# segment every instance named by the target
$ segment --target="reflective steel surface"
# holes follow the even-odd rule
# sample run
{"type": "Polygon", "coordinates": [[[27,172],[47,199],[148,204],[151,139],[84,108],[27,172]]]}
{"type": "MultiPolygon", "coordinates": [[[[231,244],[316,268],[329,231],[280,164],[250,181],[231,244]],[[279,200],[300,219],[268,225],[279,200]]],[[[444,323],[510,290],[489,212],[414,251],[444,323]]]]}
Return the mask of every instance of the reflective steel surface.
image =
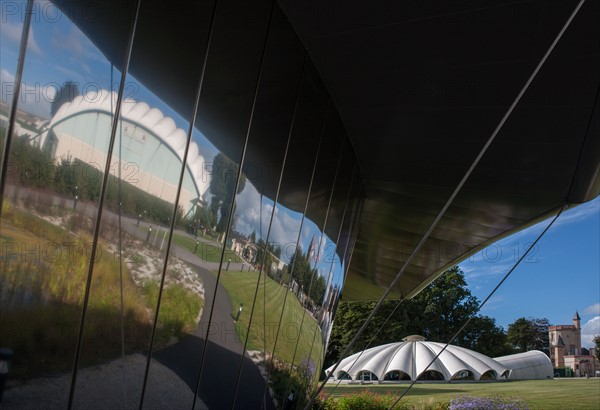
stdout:
{"type": "MultiPolygon", "coordinates": [[[[182,1],[170,5],[151,0],[137,1],[59,1],[2,1],[0,147],[10,138],[0,226],[0,346],[15,351],[5,403],[8,408],[38,408],[40,402],[59,408],[139,408],[295,408],[303,405],[320,372],[339,300],[378,299],[412,252],[574,5],[571,1],[546,8],[544,2],[490,3],[474,9],[467,2],[442,9],[432,3],[413,2],[371,8],[292,2],[182,1]],[[32,12],[15,115],[11,116],[23,26],[28,7],[32,12]]],[[[599,4],[588,1],[543,71],[392,293],[393,297],[411,297],[443,270],[488,243],[554,213],[564,203],[577,204],[598,196],[599,137],[598,87],[600,83],[599,4]]]]}

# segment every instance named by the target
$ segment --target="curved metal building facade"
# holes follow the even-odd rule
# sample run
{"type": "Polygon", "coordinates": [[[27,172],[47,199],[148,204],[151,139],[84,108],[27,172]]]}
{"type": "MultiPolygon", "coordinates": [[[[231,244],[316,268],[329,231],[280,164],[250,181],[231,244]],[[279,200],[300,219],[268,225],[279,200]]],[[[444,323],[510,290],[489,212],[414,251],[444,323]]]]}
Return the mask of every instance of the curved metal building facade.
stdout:
{"type": "Polygon", "coordinates": [[[2,84],[1,169],[0,346],[14,350],[11,377],[27,385],[11,387],[4,396],[18,407],[33,408],[51,396],[59,407],[144,408],[266,408],[304,406],[319,377],[339,302],[412,297],[450,267],[491,243],[569,208],[596,198],[600,192],[600,45],[600,2],[567,0],[552,4],[542,1],[461,1],[449,3],[415,1],[363,3],[211,0],[161,2],[154,0],[20,0],[2,3],[2,40],[0,46],[2,84]],[[64,156],[97,165],[100,178],[90,178],[64,156]],[[132,168],[139,170],[139,178],[125,180],[132,168]]]}

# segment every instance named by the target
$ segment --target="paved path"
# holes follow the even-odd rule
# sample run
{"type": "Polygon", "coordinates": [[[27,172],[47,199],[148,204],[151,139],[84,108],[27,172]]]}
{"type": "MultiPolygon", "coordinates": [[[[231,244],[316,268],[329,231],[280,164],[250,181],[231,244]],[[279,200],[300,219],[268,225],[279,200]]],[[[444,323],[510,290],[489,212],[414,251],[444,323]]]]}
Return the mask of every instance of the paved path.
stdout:
{"type": "MultiPolygon", "coordinates": [[[[243,349],[243,342],[238,339],[232,314],[232,305],[226,290],[219,284],[209,335],[199,395],[203,402],[211,409],[227,409],[232,408],[236,387],[237,375],[240,367],[241,353],[243,349]]],[[[217,278],[211,273],[199,266],[195,266],[204,284],[205,290],[205,306],[198,329],[192,335],[173,345],[156,352],[153,358],[170,369],[195,390],[199,368],[200,355],[204,345],[204,338],[208,329],[208,319],[217,278]]],[[[244,356],[240,384],[235,408],[244,409],[259,409],[263,401],[262,393],[265,389],[264,380],[255,364],[248,358],[244,356]]],[[[275,409],[271,400],[268,396],[265,401],[267,409],[275,409]]]]}
{"type": "MultiPolygon", "coordinates": [[[[242,361],[243,341],[238,339],[232,314],[233,309],[230,297],[224,287],[219,283],[209,334],[199,395],[202,401],[211,409],[228,409],[232,407],[236,389],[237,375],[242,365],[242,373],[235,408],[258,410],[263,402],[264,380],[255,364],[245,355],[242,361]]],[[[199,325],[194,334],[186,337],[181,341],[154,353],[152,358],[174,372],[190,387],[191,391],[195,391],[198,378],[200,358],[204,347],[204,339],[209,328],[209,318],[217,277],[209,271],[219,269],[219,262],[206,262],[185,248],[172,244],[172,251],[177,257],[192,265],[203,282],[205,298],[203,313],[199,325]]],[[[122,228],[128,233],[140,239],[145,240],[148,227],[152,226],[154,231],[158,226],[141,221],[138,228],[136,219],[122,216],[122,228]]],[[[242,263],[230,263],[230,270],[241,270],[242,263]]],[[[275,409],[267,392],[266,409],[275,409]]],[[[193,237],[184,231],[176,230],[175,234],[193,237]]],[[[219,246],[218,242],[210,242],[199,237],[199,240],[219,246]]],[[[110,211],[105,211],[106,216],[117,217],[110,211]]],[[[249,268],[245,263],[244,270],[249,268]]]]}
{"type": "MultiPolygon", "coordinates": [[[[267,410],[275,408],[269,396],[264,399],[265,383],[256,365],[247,356],[242,356],[243,342],[238,339],[232,314],[233,309],[229,295],[223,286],[219,284],[210,327],[199,394],[200,398],[196,408],[205,408],[204,403],[211,409],[232,409],[236,389],[237,377],[241,367],[241,376],[235,404],[235,409],[260,409],[262,404],[267,410]]],[[[174,389],[167,394],[173,395],[173,408],[185,408],[184,403],[191,405],[198,378],[201,354],[204,347],[204,339],[207,333],[212,302],[216,284],[216,276],[209,271],[219,269],[219,263],[205,261],[186,249],[173,244],[172,250],[176,256],[192,265],[202,280],[205,291],[205,303],[199,326],[193,334],[174,344],[154,352],[147,388],[148,396],[145,407],[154,408],[169,402],[156,397],[165,393],[165,386],[172,386],[175,380],[167,380],[175,375],[188,387],[174,389]]],[[[13,397],[36,397],[40,400],[27,400],[36,403],[47,401],[44,397],[49,391],[42,386],[54,386],[50,390],[50,397],[57,387],[40,379],[38,383],[31,383],[27,386],[13,389],[13,397]]],[[[137,227],[137,218],[122,217],[122,227],[128,234],[145,241],[147,227],[152,226],[155,230],[157,226],[142,221],[137,227]]],[[[123,390],[113,386],[114,379],[112,384],[106,382],[104,388],[98,389],[98,383],[82,383],[95,385],[97,390],[107,393],[100,399],[93,399],[94,395],[87,395],[85,391],[76,393],[85,403],[99,405],[109,402],[114,404],[117,396],[110,398],[111,389],[123,390]]],[[[125,367],[120,359],[106,365],[106,369],[119,368],[135,369],[136,378],[143,376],[140,355],[131,355],[122,360],[130,364],[125,367]],[[130,362],[134,356],[136,365],[130,362]]],[[[97,209],[94,204],[87,204],[79,202],[76,209],[93,219],[96,215],[97,209]]],[[[106,379],[106,371],[101,372],[101,368],[81,370],[90,373],[89,378],[106,379]]],[[[105,209],[103,218],[116,218],[117,214],[105,209]]],[[[243,263],[230,263],[230,270],[240,270],[243,263]]],[[[71,378],[69,373],[58,379],[60,384],[64,384],[71,378]]],[[[52,200],[57,204],[65,200],[53,195],[52,200]]],[[[199,238],[203,242],[219,246],[220,244],[199,238]]],[[[72,207],[72,201],[66,200],[65,208],[72,207]]],[[[184,231],[175,230],[178,235],[190,235],[184,231]]],[[[127,408],[129,403],[120,403],[119,408],[127,408]]],[[[244,270],[249,269],[246,263],[244,270]]]]}

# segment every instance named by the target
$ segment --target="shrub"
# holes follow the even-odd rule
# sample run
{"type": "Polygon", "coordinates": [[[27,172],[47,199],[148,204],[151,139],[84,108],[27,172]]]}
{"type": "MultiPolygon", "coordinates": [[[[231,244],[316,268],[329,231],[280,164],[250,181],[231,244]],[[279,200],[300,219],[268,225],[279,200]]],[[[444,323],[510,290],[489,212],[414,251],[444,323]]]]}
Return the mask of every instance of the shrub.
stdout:
{"type": "Polygon", "coordinates": [[[317,410],[317,409],[324,410],[337,410],[338,408],[337,401],[331,396],[328,397],[328,394],[321,392],[315,399],[313,403],[312,409],[317,410]]]}
{"type": "MultiPolygon", "coordinates": [[[[338,400],[338,404],[337,408],[340,410],[387,410],[393,405],[396,399],[393,395],[381,395],[368,391],[364,391],[359,393],[342,397],[338,400]]],[[[395,408],[401,408],[400,406],[395,408]]]]}
{"type": "MultiPolygon", "coordinates": [[[[157,339],[160,344],[168,342],[173,336],[180,340],[187,332],[191,332],[197,326],[196,319],[203,306],[203,299],[198,295],[179,284],[171,284],[164,287],[162,297],[160,310],[158,320],[157,339]]],[[[144,284],[143,289],[146,299],[148,306],[156,306],[159,290],[159,283],[155,280],[149,280],[144,284]]]]}
{"type": "Polygon", "coordinates": [[[520,399],[508,398],[498,395],[490,397],[478,397],[463,395],[451,400],[449,408],[451,410],[476,409],[479,410],[495,409],[502,410],[524,410],[528,409],[524,401],[520,399]]]}

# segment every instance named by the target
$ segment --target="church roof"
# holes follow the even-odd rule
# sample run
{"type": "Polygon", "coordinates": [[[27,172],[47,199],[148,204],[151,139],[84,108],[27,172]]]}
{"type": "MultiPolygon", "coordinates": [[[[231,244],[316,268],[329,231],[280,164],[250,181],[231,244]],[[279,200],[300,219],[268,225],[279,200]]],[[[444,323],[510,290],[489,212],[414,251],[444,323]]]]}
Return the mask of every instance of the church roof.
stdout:
{"type": "Polygon", "coordinates": [[[573,319],[574,320],[578,320],[579,322],[580,318],[580,317],[577,311],[576,311],[574,316],[573,319]]]}

